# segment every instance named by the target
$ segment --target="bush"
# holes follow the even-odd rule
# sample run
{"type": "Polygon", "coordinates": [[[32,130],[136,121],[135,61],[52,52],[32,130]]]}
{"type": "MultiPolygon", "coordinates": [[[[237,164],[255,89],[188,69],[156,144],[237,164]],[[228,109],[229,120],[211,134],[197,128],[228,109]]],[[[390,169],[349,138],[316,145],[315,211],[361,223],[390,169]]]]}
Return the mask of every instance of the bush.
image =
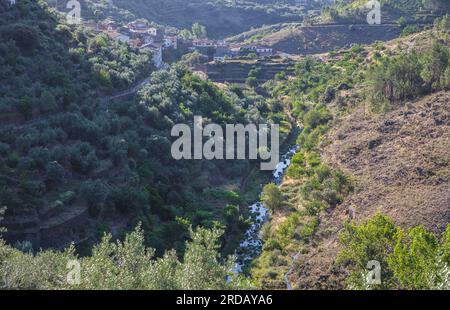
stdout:
{"type": "Polygon", "coordinates": [[[445,46],[436,42],[429,51],[424,53],[420,60],[422,67],[420,74],[421,77],[428,87],[430,91],[445,89],[448,85],[446,81],[446,72],[449,67],[450,63],[450,56],[449,49],[445,46]]]}
{"type": "Polygon", "coordinates": [[[174,251],[169,251],[159,258],[155,258],[155,249],[147,248],[145,244],[143,231],[138,226],[134,231],[126,235],[125,240],[113,242],[111,235],[105,235],[100,243],[93,248],[91,256],[77,257],[74,245],[62,252],[56,251],[41,251],[36,254],[30,252],[24,253],[5,244],[3,240],[0,240],[0,254],[2,258],[0,286],[9,289],[92,289],[96,290],[113,289],[173,290],[182,289],[188,290],[211,289],[221,290],[249,288],[253,287],[246,280],[230,272],[234,263],[232,260],[222,259],[219,253],[219,239],[223,232],[216,229],[208,230],[199,228],[195,231],[191,231],[191,240],[187,242],[185,253],[178,258],[174,251]],[[67,276],[67,261],[77,260],[81,265],[81,284],[70,284],[66,281],[61,281],[61,275],[67,276]]]}
{"type": "Polygon", "coordinates": [[[368,289],[376,288],[389,289],[450,289],[450,284],[448,271],[450,262],[448,259],[450,254],[450,249],[448,245],[448,236],[450,236],[450,224],[447,228],[440,243],[435,235],[420,226],[406,230],[396,227],[390,219],[381,215],[377,215],[360,225],[346,224],[344,231],[340,235],[340,242],[343,248],[339,256],[340,262],[350,262],[353,272],[347,281],[351,288],[368,289]],[[382,282],[377,286],[369,286],[366,281],[367,263],[373,260],[380,262],[382,282]]]}
{"type": "Polygon", "coordinates": [[[371,89],[372,99],[374,103],[378,104],[387,101],[391,103],[413,98],[422,93],[422,80],[420,76],[421,69],[417,53],[413,52],[408,54],[403,54],[396,57],[382,60],[380,64],[370,71],[367,79],[371,89]]]}
{"type": "Polygon", "coordinates": [[[130,187],[121,187],[113,190],[108,198],[114,208],[118,211],[124,214],[136,214],[140,211],[148,209],[148,194],[138,189],[130,187]]]}
{"type": "Polygon", "coordinates": [[[258,86],[258,82],[256,77],[253,77],[251,76],[246,79],[246,83],[248,87],[254,88],[258,86]]]}
{"type": "Polygon", "coordinates": [[[106,186],[102,181],[97,179],[98,180],[90,180],[84,181],[81,185],[80,190],[80,194],[81,198],[85,200],[89,208],[89,211],[92,216],[98,216],[102,209],[106,198],[109,192],[108,188],[106,186]]]}
{"type": "Polygon", "coordinates": [[[266,207],[273,211],[279,210],[283,205],[283,197],[282,193],[280,189],[276,184],[270,183],[265,186],[261,197],[262,202],[264,203],[266,207]]]}
{"type": "Polygon", "coordinates": [[[407,25],[402,31],[400,36],[403,37],[405,37],[415,33],[420,32],[421,29],[420,28],[418,25],[407,25]]]}
{"type": "Polygon", "coordinates": [[[64,182],[65,176],[65,171],[64,167],[59,164],[58,162],[55,161],[47,163],[46,168],[46,179],[48,184],[50,185],[54,185],[59,184],[64,182]]]}
{"type": "Polygon", "coordinates": [[[305,126],[311,128],[315,128],[319,126],[319,125],[323,125],[327,123],[327,122],[332,119],[332,117],[328,110],[324,107],[319,106],[308,111],[303,118],[303,122],[305,126]]]}

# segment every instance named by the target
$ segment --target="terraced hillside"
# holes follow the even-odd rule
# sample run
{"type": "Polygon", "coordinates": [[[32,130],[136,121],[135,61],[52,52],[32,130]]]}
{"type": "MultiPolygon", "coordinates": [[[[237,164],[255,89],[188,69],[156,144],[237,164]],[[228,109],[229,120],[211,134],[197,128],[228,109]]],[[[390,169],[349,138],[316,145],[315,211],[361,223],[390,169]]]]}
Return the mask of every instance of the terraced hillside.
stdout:
{"type": "Polygon", "coordinates": [[[147,19],[162,25],[175,27],[179,29],[189,29],[196,22],[206,26],[209,36],[213,38],[221,38],[243,32],[253,27],[291,21],[299,21],[308,9],[320,8],[323,3],[329,3],[325,0],[312,2],[300,6],[296,1],[290,0],[283,1],[265,0],[249,0],[232,2],[223,0],[216,0],[212,1],[200,0],[187,1],[181,0],[115,0],[112,7],[105,5],[106,1],[102,0],[86,0],[88,7],[98,7],[90,11],[97,11],[103,18],[109,15],[114,15],[128,19],[132,16],[147,19]]]}
{"type": "Polygon", "coordinates": [[[215,63],[215,62],[206,64],[206,71],[208,78],[215,82],[224,83],[224,82],[233,83],[245,83],[251,70],[257,70],[256,78],[259,83],[263,83],[274,78],[277,73],[283,72],[288,73],[293,71],[293,62],[282,62],[281,59],[273,59],[271,60],[231,60],[220,63],[215,63]]]}

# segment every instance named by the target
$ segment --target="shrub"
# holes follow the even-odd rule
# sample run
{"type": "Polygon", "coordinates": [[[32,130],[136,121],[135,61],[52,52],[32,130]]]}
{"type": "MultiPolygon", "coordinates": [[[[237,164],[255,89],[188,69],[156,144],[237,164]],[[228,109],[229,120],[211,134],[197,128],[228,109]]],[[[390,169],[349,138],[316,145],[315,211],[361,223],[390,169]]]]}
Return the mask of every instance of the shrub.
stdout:
{"type": "Polygon", "coordinates": [[[246,81],[247,86],[252,87],[250,88],[254,88],[258,86],[258,83],[257,78],[251,76],[247,78],[246,81]]]}
{"type": "Polygon", "coordinates": [[[85,181],[81,184],[80,191],[81,198],[85,200],[89,208],[89,211],[92,216],[97,216],[99,215],[109,191],[105,184],[100,180],[89,180],[85,181]]]}
{"type": "Polygon", "coordinates": [[[390,219],[380,214],[359,225],[353,224],[346,224],[344,230],[340,235],[340,242],[343,248],[339,256],[339,262],[349,262],[353,271],[347,282],[351,288],[368,289],[378,288],[387,289],[450,289],[448,272],[450,249],[448,245],[448,236],[450,236],[450,224],[447,228],[440,243],[435,235],[420,226],[406,230],[396,227],[390,219]],[[375,286],[369,286],[366,281],[367,263],[373,260],[380,262],[381,268],[381,285],[375,286]]]}
{"type": "Polygon", "coordinates": [[[270,183],[265,186],[261,197],[262,202],[264,203],[266,207],[273,211],[279,210],[283,205],[283,197],[282,193],[280,189],[276,184],[270,183]]]}
{"type": "Polygon", "coordinates": [[[422,68],[420,75],[423,80],[427,85],[430,91],[438,90],[443,89],[447,86],[445,76],[447,68],[449,68],[450,62],[449,64],[450,56],[449,49],[445,46],[436,42],[435,42],[430,50],[424,53],[420,60],[422,68]]]}
{"type": "Polygon", "coordinates": [[[146,192],[130,187],[121,187],[113,190],[108,198],[114,208],[118,211],[124,214],[129,214],[133,213],[135,214],[142,210],[146,210],[148,207],[148,195],[146,192]]]}
{"type": "Polygon", "coordinates": [[[63,183],[65,176],[65,169],[58,162],[55,161],[47,163],[46,168],[46,179],[48,184],[53,185],[63,183]]]}

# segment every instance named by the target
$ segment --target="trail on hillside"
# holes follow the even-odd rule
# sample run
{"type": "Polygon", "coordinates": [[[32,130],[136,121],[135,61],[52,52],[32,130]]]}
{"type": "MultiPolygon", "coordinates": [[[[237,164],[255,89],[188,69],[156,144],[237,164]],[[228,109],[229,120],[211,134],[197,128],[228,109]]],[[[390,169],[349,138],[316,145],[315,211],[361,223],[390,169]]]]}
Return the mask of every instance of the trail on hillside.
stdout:
{"type": "MultiPolygon", "coordinates": [[[[105,97],[102,99],[100,99],[100,105],[105,105],[111,103],[111,101],[125,97],[135,93],[141,89],[145,85],[150,82],[151,76],[146,77],[146,78],[134,85],[129,87],[129,88],[118,93],[110,96],[105,97]]],[[[55,114],[47,114],[49,115],[44,115],[25,122],[20,124],[14,123],[4,124],[0,125],[0,129],[2,129],[10,127],[14,127],[14,129],[19,130],[25,129],[33,126],[49,118],[55,114]]]]}

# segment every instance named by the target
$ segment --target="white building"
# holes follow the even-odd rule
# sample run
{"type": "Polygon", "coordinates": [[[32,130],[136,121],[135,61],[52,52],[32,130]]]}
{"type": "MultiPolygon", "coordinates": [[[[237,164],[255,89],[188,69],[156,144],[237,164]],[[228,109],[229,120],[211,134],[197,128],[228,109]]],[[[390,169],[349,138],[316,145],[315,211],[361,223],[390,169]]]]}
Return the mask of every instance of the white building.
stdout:
{"type": "Polygon", "coordinates": [[[152,43],[148,43],[141,46],[140,49],[150,49],[152,53],[152,59],[156,67],[156,68],[160,69],[164,67],[165,65],[163,61],[162,52],[163,54],[163,46],[162,44],[152,43]]]}

